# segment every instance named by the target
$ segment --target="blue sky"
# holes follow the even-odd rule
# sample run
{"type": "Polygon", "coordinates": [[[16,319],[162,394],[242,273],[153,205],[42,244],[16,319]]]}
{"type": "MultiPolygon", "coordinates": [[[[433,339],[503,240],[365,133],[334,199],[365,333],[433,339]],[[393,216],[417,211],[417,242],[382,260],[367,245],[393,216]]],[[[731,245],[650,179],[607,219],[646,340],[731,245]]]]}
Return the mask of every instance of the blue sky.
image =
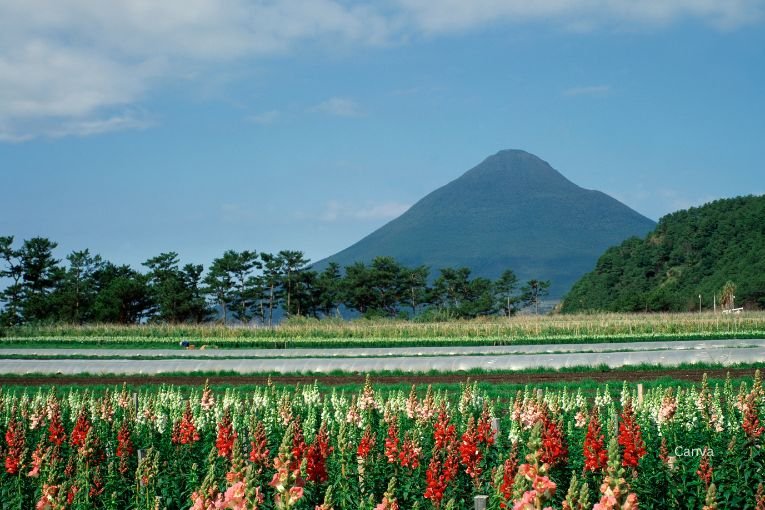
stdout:
{"type": "Polygon", "coordinates": [[[162,251],[177,250],[185,261],[207,263],[227,249],[302,249],[315,261],[342,249],[404,211],[411,204],[499,150],[514,147],[534,152],[580,186],[605,191],[654,220],[671,211],[722,197],[765,192],[765,0],[595,0],[562,2],[558,0],[385,0],[371,3],[328,0],[249,1],[167,0],[158,7],[144,1],[3,0],[0,11],[0,234],[27,238],[39,234],[60,242],[60,255],[86,247],[116,262],[136,264],[162,251]]]}

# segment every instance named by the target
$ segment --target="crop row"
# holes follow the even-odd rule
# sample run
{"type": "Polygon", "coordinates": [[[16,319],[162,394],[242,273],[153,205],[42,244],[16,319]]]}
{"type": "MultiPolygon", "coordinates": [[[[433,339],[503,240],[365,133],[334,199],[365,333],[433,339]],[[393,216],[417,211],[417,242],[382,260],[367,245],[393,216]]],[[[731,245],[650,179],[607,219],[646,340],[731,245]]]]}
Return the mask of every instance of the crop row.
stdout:
{"type": "Polygon", "coordinates": [[[185,325],[156,324],[132,326],[110,325],[97,325],[77,326],[69,325],[17,327],[7,330],[5,336],[17,338],[32,337],[70,338],[91,337],[110,338],[114,337],[143,338],[264,339],[269,340],[366,338],[407,339],[444,339],[501,338],[513,340],[574,337],[579,338],[593,338],[615,335],[624,337],[722,334],[730,335],[765,332],[765,312],[749,312],[741,315],[701,314],[621,314],[522,316],[508,318],[487,318],[441,322],[425,322],[386,320],[359,320],[349,321],[330,319],[323,320],[292,318],[273,328],[257,326],[185,325]]]}
{"type": "Polygon", "coordinates": [[[656,387],[644,392],[625,384],[618,399],[605,386],[588,398],[580,392],[531,389],[491,400],[476,385],[464,384],[460,393],[391,391],[385,395],[368,383],[356,393],[321,392],[315,385],[286,390],[268,384],[251,391],[212,391],[209,387],[186,390],[169,386],[150,392],[132,393],[124,387],[99,392],[0,390],[0,454],[5,461],[0,480],[0,498],[5,508],[22,509],[177,509],[301,509],[316,510],[469,509],[483,496],[489,509],[712,508],[761,509],[765,503],[763,483],[765,396],[759,374],[735,388],[730,380],[710,387],[706,379],[691,388],[656,387]]]}

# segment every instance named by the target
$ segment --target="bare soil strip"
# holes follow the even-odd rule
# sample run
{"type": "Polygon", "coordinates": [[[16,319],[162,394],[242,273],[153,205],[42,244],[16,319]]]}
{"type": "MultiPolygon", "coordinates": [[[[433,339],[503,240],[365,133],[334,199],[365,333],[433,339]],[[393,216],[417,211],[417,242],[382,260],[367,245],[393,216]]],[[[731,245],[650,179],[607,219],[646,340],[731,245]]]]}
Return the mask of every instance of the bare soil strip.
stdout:
{"type": "MultiPolygon", "coordinates": [[[[577,372],[470,374],[412,374],[371,376],[377,385],[396,384],[413,384],[418,385],[460,383],[467,380],[497,384],[536,384],[591,381],[598,382],[644,382],[666,378],[699,382],[705,373],[711,378],[722,379],[729,375],[734,378],[754,376],[754,370],[750,368],[732,368],[726,369],[613,370],[577,372]]],[[[366,374],[355,374],[343,376],[330,375],[324,376],[309,375],[267,376],[217,376],[195,375],[115,376],[40,376],[0,377],[0,386],[85,385],[118,385],[143,386],[167,384],[182,385],[201,385],[205,384],[238,386],[243,385],[263,385],[269,382],[282,385],[311,384],[318,380],[322,385],[331,386],[365,383],[366,374]]]]}

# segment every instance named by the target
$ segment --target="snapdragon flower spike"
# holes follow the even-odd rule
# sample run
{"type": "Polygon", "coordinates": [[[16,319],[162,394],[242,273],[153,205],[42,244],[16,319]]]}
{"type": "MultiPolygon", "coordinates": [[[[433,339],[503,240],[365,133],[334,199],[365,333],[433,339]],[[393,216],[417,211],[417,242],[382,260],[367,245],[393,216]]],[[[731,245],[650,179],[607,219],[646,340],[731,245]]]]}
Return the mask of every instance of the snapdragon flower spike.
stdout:
{"type": "Polygon", "coordinates": [[[498,496],[501,498],[500,507],[502,509],[508,508],[508,502],[512,501],[513,490],[516,475],[518,470],[517,445],[512,448],[510,457],[505,461],[498,471],[498,479],[496,483],[498,496]]]}
{"type": "Polygon", "coordinates": [[[705,500],[705,504],[701,510],[718,510],[718,506],[716,498],[716,489],[715,484],[709,484],[707,490],[705,500]]]}
{"type": "Polygon", "coordinates": [[[601,486],[600,491],[602,495],[600,501],[594,505],[593,510],[637,510],[638,506],[637,494],[629,492],[630,488],[624,477],[624,469],[619,458],[619,447],[616,439],[612,439],[609,443],[608,456],[608,463],[605,477],[601,486]]]}
{"type": "Polygon", "coordinates": [[[765,510],[765,486],[763,483],[759,483],[756,493],[755,498],[755,510],[765,510]]]}
{"type": "Polygon", "coordinates": [[[586,480],[579,484],[575,472],[572,477],[566,497],[562,503],[562,510],[590,510],[589,497],[589,488],[586,480]]]}
{"type": "Polygon", "coordinates": [[[526,457],[526,462],[519,467],[516,477],[515,490],[523,491],[521,497],[514,502],[513,510],[536,510],[544,508],[544,504],[554,497],[557,487],[556,483],[547,476],[549,465],[541,462],[542,452],[541,438],[542,434],[543,421],[540,419],[532,428],[531,435],[527,446],[530,453],[526,457]]]}
{"type": "Polygon", "coordinates": [[[116,454],[119,459],[119,464],[118,471],[125,476],[130,469],[129,460],[135,453],[135,449],[132,440],[132,434],[127,420],[124,420],[119,430],[117,437],[118,443],[116,451],[116,454]]]}
{"type": "Polygon", "coordinates": [[[270,452],[267,445],[267,438],[265,428],[262,422],[258,422],[255,428],[252,440],[250,443],[251,449],[249,457],[249,461],[261,468],[266,466],[269,462],[269,456],[270,452]]]}
{"type": "Polygon", "coordinates": [[[743,418],[742,421],[742,428],[747,436],[749,438],[753,440],[758,438],[765,432],[765,428],[760,424],[759,415],[759,393],[754,387],[753,390],[747,394],[743,402],[742,407],[743,418]]]}
{"type": "Polygon", "coordinates": [[[374,510],[399,510],[399,506],[396,498],[395,497],[395,488],[396,480],[394,476],[389,482],[387,491],[384,494],[382,501],[377,505],[376,505],[374,510]]]}
{"type": "Polygon", "coordinates": [[[48,439],[51,444],[55,446],[61,446],[66,440],[66,435],[64,427],[62,423],[60,411],[60,407],[55,404],[52,414],[48,429],[48,439]]]}
{"type": "Polygon", "coordinates": [[[475,419],[472,416],[469,418],[467,430],[463,433],[459,447],[460,455],[460,459],[465,471],[472,479],[476,479],[482,472],[482,469],[480,465],[483,455],[480,449],[480,444],[478,431],[475,423],[475,419]]]}
{"type": "Polygon", "coordinates": [[[442,404],[439,411],[437,420],[434,426],[433,439],[434,437],[434,447],[436,450],[440,450],[453,443],[456,438],[456,428],[454,424],[450,423],[450,418],[447,412],[445,404],[442,404]]]}
{"type": "Polygon", "coordinates": [[[696,473],[699,477],[704,483],[705,487],[709,488],[711,483],[713,474],[713,470],[710,462],[707,448],[705,448],[700,459],[699,468],[696,473]]]}
{"type": "Polygon", "coordinates": [[[399,459],[401,466],[413,469],[419,468],[421,450],[413,434],[409,433],[405,438],[400,452],[399,453],[399,459]]]}
{"type": "Polygon", "coordinates": [[[79,413],[75,426],[72,431],[70,439],[70,443],[73,447],[80,448],[85,444],[86,438],[92,426],[87,417],[85,409],[83,407],[79,413]]]}
{"type": "Polygon", "coordinates": [[[306,451],[306,447],[305,438],[300,423],[300,417],[298,416],[293,420],[292,451],[291,449],[292,459],[291,469],[295,470],[299,470],[306,451]]]}
{"type": "Polygon", "coordinates": [[[545,411],[542,418],[542,454],[540,460],[544,463],[546,463],[553,467],[566,461],[568,454],[568,449],[564,439],[562,427],[559,421],[550,418],[549,412],[545,411]]]}
{"type": "Polygon", "coordinates": [[[456,444],[456,438],[452,438],[450,444],[445,444],[439,449],[435,449],[432,456],[426,471],[426,489],[423,497],[432,502],[435,508],[439,508],[449,485],[457,476],[459,469],[459,462],[456,444]]]}
{"type": "Polygon", "coordinates": [[[328,475],[326,467],[326,462],[334,448],[329,445],[329,439],[325,423],[322,424],[318,433],[314,441],[308,448],[306,455],[306,472],[308,480],[317,483],[325,483],[328,479],[328,475]]]}
{"type": "Polygon", "coordinates": [[[363,460],[367,458],[372,451],[375,445],[375,436],[371,429],[371,425],[367,425],[367,426],[357,448],[357,456],[363,460]]]}
{"type": "Polygon", "coordinates": [[[584,466],[586,471],[595,471],[603,469],[606,465],[608,459],[608,455],[606,450],[598,414],[598,409],[595,405],[592,410],[584,443],[584,466]]]}
{"type": "Polygon", "coordinates": [[[187,399],[185,410],[179,425],[178,436],[178,442],[181,444],[190,444],[200,440],[200,436],[194,423],[193,416],[191,409],[190,403],[187,399]]]}
{"type": "Polygon", "coordinates": [[[5,467],[6,473],[13,475],[17,474],[22,467],[23,455],[25,443],[25,430],[22,422],[16,418],[16,410],[15,406],[5,434],[5,440],[7,449],[7,453],[5,459],[5,467]]]}
{"type": "Polygon", "coordinates": [[[635,414],[630,400],[628,399],[625,403],[623,410],[620,416],[618,444],[623,448],[623,453],[622,464],[624,467],[637,468],[639,461],[646,453],[645,443],[643,442],[639,424],[637,422],[635,414]]]}
{"type": "Polygon", "coordinates": [[[389,425],[385,442],[385,454],[388,463],[395,463],[398,457],[400,440],[398,436],[398,424],[394,421],[389,425]]]}
{"type": "Polygon", "coordinates": [[[35,478],[39,477],[40,471],[42,467],[44,459],[45,458],[41,444],[38,445],[32,454],[32,463],[31,470],[27,474],[28,477],[35,478]]]}
{"type": "Polygon", "coordinates": [[[304,482],[300,475],[300,462],[294,469],[293,449],[294,439],[296,434],[295,430],[297,423],[293,421],[288,427],[279,450],[279,454],[274,460],[275,473],[269,485],[275,489],[276,493],[274,497],[275,507],[278,510],[288,510],[295,506],[299,500],[303,497],[303,488],[304,482]]]}
{"type": "Polygon", "coordinates": [[[226,408],[222,419],[217,426],[217,435],[215,445],[217,449],[219,457],[224,457],[231,460],[232,450],[237,434],[234,430],[229,409],[226,408]]]}

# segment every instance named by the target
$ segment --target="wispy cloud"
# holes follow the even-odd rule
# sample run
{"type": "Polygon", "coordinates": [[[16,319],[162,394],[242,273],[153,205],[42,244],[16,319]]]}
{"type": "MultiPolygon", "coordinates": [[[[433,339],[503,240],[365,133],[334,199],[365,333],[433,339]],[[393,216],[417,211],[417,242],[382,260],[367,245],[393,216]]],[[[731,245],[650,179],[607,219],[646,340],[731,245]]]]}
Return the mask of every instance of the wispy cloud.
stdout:
{"type": "Polygon", "coordinates": [[[421,29],[429,33],[437,33],[470,30],[485,25],[504,22],[519,23],[530,21],[548,21],[576,31],[588,31],[604,26],[650,26],[665,25],[683,19],[696,18],[722,29],[731,29],[739,26],[760,22],[765,14],[765,7],[761,0],[639,0],[487,0],[398,0],[398,4],[421,29]]]}
{"type": "Polygon", "coordinates": [[[356,101],[348,98],[338,97],[333,97],[324,101],[309,108],[308,111],[312,113],[319,113],[341,117],[358,117],[363,115],[364,113],[356,101]]]}
{"type": "Polygon", "coordinates": [[[611,90],[611,86],[607,85],[592,85],[590,86],[586,86],[570,88],[563,91],[563,96],[588,96],[603,95],[609,93],[611,90]]]}
{"type": "Polygon", "coordinates": [[[44,121],[38,123],[31,121],[26,122],[20,129],[16,125],[13,130],[0,125],[0,141],[15,143],[25,142],[40,136],[45,136],[51,138],[59,138],[72,136],[77,137],[82,137],[126,130],[142,130],[152,127],[156,122],[154,117],[143,113],[129,110],[103,118],[63,119],[55,123],[44,121]]]}
{"type": "Polygon", "coordinates": [[[247,120],[254,123],[264,125],[269,125],[274,123],[281,119],[283,115],[279,110],[275,110],[268,111],[253,115],[248,117],[247,120]]]}
{"type": "MultiPolygon", "coordinates": [[[[70,129],[71,124],[109,126],[110,130],[135,128],[135,123],[108,121],[126,116],[124,110],[137,107],[154,91],[175,81],[202,81],[207,76],[259,58],[273,58],[293,53],[308,44],[324,44],[326,48],[361,48],[415,41],[422,35],[453,34],[490,25],[541,22],[572,30],[596,30],[602,27],[656,27],[692,18],[725,30],[762,22],[765,17],[764,0],[442,0],[392,0],[386,3],[369,0],[228,0],[166,0],[161,2],[60,0],[3,0],[0,4],[0,139],[20,141],[52,133],[93,134],[104,131],[96,128],[70,129]]],[[[342,116],[356,116],[363,112],[348,98],[333,98],[317,106],[317,111],[342,116]]]]}
{"type": "Polygon", "coordinates": [[[397,202],[373,203],[367,203],[363,205],[355,205],[344,203],[337,201],[329,201],[322,212],[316,216],[321,222],[362,221],[389,220],[398,217],[409,209],[410,205],[397,202]]]}

